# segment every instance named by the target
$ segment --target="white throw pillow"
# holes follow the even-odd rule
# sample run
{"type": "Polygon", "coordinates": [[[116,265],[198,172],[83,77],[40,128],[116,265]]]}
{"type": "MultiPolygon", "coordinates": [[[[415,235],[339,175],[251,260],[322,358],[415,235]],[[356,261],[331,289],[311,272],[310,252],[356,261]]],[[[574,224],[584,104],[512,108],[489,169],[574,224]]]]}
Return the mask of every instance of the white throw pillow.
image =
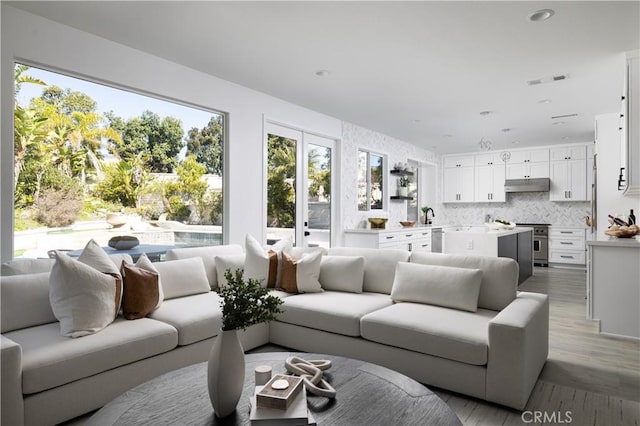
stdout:
{"type": "Polygon", "coordinates": [[[159,274],[163,289],[164,296],[164,300],[210,292],[211,290],[207,276],[203,260],[200,256],[182,259],[155,263],[154,266],[159,274]]]}
{"type": "Polygon", "coordinates": [[[363,289],[364,273],[365,264],[364,257],[360,256],[323,256],[321,263],[319,279],[322,288],[326,290],[358,293],[362,293],[363,289]]]}
{"type": "Polygon", "coordinates": [[[244,277],[260,280],[263,287],[275,288],[279,287],[280,283],[281,253],[292,248],[292,243],[290,239],[282,239],[272,246],[268,247],[265,250],[258,241],[252,236],[247,233],[245,244],[246,257],[244,268],[244,277]]]}
{"type": "Polygon", "coordinates": [[[482,271],[478,269],[471,269],[400,262],[396,266],[395,277],[391,294],[391,298],[396,302],[412,302],[435,305],[467,311],[476,312],[482,277],[482,271]]]}
{"type": "MultiPolygon", "coordinates": [[[[56,252],[56,262],[53,267],[50,276],[49,297],[53,313],[60,323],[61,335],[69,337],[79,337],[95,333],[113,322],[119,310],[122,292],[117,291],[122,282],[115,277],[104,273],[84,263],[71,258],[63,252],[56,252]]],[[[112,263],[105,253],[106,261],[112,263]]]]}
{"type": "Polygon", "coordinates": [[[158,309],[161,305],[163,300],[164,300],[164,296],[162,284],[162,279],[159,275],[158,271],[145,253],[143,253],[138,259],[135,263],[135,266],[148,271],[158,273],[158,285],[159,299],[154,309],[158,309]]]}
{"type": "Polygon", "coordinates": [[[244,270],[245,256],[244,254],[237,254],[239,255],[217,256],[216,255],[215,259],[218,286],[223,287],[227,285],[227,281],[224,275],[227,270],[230,270],[234,276],[237,269],[244,270]]]}
{"type": "Polygon", "coordinates": [[[304,254],[300,259],[290,256],[287,252],[283,252],[282,257],[282,277],[280,287],[285,291],[291,293],[314,293],[323,291],[319,281],[320,268],[322,257],[322,253],[318,251],[304,254]]]}

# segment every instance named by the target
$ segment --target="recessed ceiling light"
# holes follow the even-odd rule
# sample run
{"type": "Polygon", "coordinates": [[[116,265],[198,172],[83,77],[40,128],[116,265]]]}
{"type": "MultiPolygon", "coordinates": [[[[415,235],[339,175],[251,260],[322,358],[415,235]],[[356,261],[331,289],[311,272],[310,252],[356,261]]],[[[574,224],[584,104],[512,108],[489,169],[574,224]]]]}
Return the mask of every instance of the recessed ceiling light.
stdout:
{"type": "Polygon", "coordinates": [[[555,14],[554,10],[548,9],[542,9],[528,15],[527,18],[529,21],[536,22],[541,22],[546,20],[550,18],[555,14]]]}
{"type": "Polygon", "coordinates": [[[543,104],[548,104],[552,102],[552,100],[550,99],[543,99],[539,101],[536,103],[543,104]]]}
{"type": "Polygon", "coordinates": [[[492,114],[492,111],[491,111],[485,110],[487,111],[481,111],[479,114],[482,116],[486,116],[492,114]]]}
{"type": "Polygon", "coordinates": [[[416,123],[420,123],[421,121],[421,119],[414,119],[413,122],[416,123]]]}
{"type": "Polygon", "coordinates": [[[564,136],[560,139],[565,140],[567,140],[571,138],[568,136],[564,136]]]}
{"type": "Polygon", "coordinates": [[[324,77],[329,75],[330,73],[330,71],[326,70],[319,70],[315,72],[315,75],[320,77],[324,77]]]}
{"type": "Polygon", "coordinates": [[[516,140],[517,141],[512,141],[511,143],[515,145],[519,144],[520,142],[516,140]]]}
{"type": "Polygon", "coordinates": [[[509,132],[513,129],[509,128],[505,128],[501,129],[501,131],[507,133],[505,132],[509,132]]]}
{"type": "Polygon", "coordinates": [[[566,123],[563,121],[557,121],[552,123],[554,124],[552,125],[563,125],[566,123]]]}
{"type": "Polygon", "coordinates": [[[447,138],[451,138],[454,136],[451,134],[444,134],[443,137],[447,138]]]}

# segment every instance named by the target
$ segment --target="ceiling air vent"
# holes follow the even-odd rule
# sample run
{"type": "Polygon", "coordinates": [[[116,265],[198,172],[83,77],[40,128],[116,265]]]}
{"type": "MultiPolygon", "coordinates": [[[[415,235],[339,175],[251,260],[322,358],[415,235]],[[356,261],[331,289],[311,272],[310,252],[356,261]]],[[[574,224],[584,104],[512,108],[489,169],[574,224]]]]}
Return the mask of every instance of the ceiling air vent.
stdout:
{"type": "Polygon", "coordinates": [[[560,115],[556,116],[552,116],[551,119],[555,119],[566,118],[575,117],[579,115],[577,113],[573,113],[573,114],[560,115]]]}
{"type": "Polygon", "coordinates": [[[564,80],[569,78],[569,74],[563,74],[561,75],[547,76],[542,78],[530,80],[526,81],[526,84],[532,86],[532,85],[536,85],[550,83],[564,80]]]}

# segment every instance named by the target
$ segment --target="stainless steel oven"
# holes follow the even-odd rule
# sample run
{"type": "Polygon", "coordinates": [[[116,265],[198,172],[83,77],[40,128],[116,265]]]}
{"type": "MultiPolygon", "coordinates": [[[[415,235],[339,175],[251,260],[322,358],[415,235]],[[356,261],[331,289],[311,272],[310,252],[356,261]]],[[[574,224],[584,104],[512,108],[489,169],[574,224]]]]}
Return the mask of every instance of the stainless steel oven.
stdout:
{"type": "Polygon", "coordinates": [[[517,226],[528,227],[533,228],[533,259],[535,265],[544,266],[548,266],[549,253],[548,246],[548,230],[549,224],[529,223],[517,223],[517,226]]]}

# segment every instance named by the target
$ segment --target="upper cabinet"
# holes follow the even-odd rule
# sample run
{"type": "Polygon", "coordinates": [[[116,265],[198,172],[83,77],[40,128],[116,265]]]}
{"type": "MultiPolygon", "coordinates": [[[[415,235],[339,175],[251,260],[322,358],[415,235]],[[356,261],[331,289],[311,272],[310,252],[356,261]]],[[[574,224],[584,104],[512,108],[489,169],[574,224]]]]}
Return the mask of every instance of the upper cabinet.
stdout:
{"type": "Polygon", "coordinates": [[[537,150],[517,151],[512,151],[510,157],[506,164],[506,179],[544,178],[549,177],[549,149],[535,149],[537,150]]]}
{"type": "Polygon", "coordinates": [[[572,160],[586,160],[586,148],[583,144],[579,146],[573,146],[554,148],[550,148],[550,157],[551,161],[572,160]]]}
{"type": "Polygon", "coordinates": [[[551,180],[550,201],[587,201],[587,150],[585,145],[579,146],[575,146],[556,148],[550,148],[550,155],[551,159],[550,166],[550,176],[551,180]]]}
{"type": "Polygon", "coordinates": [[[504,188],[505,180],[505,166],[499,154],[495,153],[488,153],[486,154],[479,154],[475,156],[475,183],[474,200],[477,202],[503,202],[506,200],[504,188]]]}
{"type": "Polygon", "coordinates": [[[443,162],[444,169],[443,176],[443,202],[448,203],[453,203],[470,202],[474,201],[474,157],[471,155],[465,155],[463,156],[450,156],[444,157],[443,162]]]}

